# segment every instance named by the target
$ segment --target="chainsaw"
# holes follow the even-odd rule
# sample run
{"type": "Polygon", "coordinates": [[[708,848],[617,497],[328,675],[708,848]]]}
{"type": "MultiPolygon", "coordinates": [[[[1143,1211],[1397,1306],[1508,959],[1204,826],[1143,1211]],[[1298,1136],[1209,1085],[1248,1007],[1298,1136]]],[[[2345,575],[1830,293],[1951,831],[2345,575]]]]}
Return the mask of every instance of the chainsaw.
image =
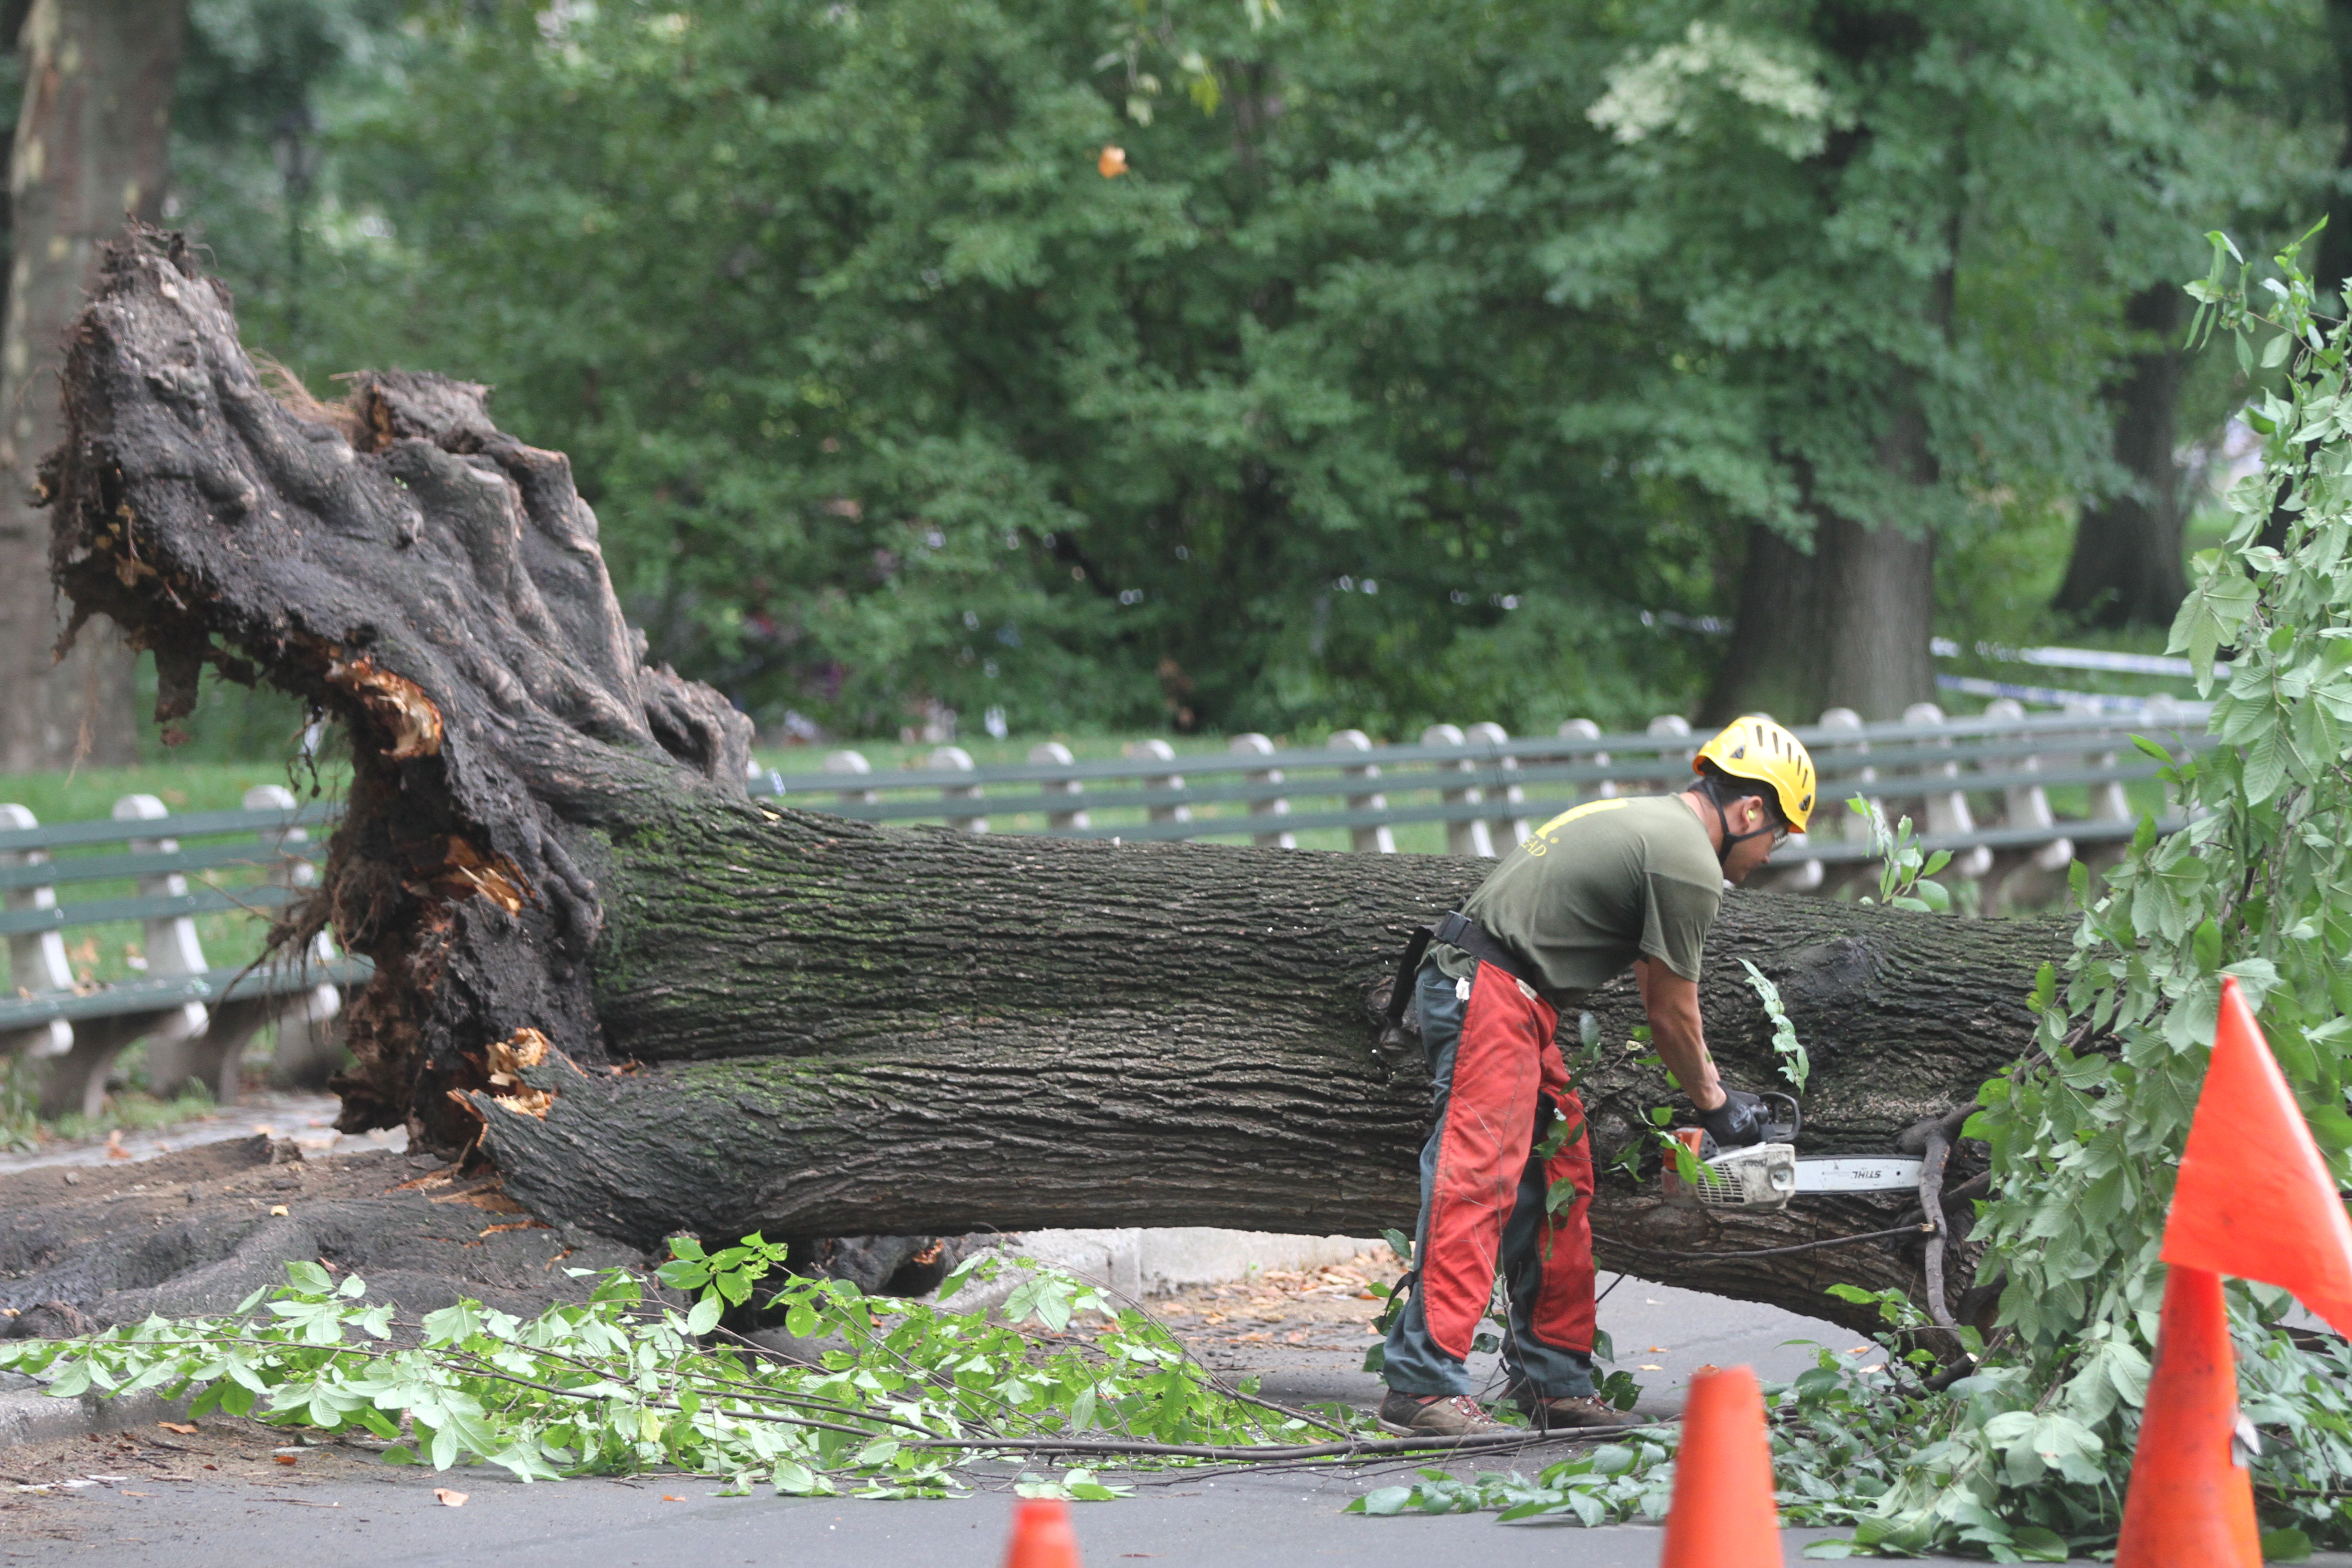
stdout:
{"type": "Polygon", "coordinates": [[[1788,1095],[1766,1091],[1760,1098],[1786,1108],[1786,1120],[1767,1120],[1762,1142],[1743,1148],[1719,1152],[1711,1135],[1698,1128],[1675,1129],[1672,1133],[1697,1161],[1696,1179],[1687,1181],[1678,1173],[1679,1160],[1668,1160],[1664,1170],[1664,1197],[1670,1205],[1700,1208],[1782,1208],[1795,1196],[1826,1194],[1917,1190],[1924,1161],[1898,1156],[1838,1156],[1798,1158],[1794,1144],[1801,1121],[1797,1101],[1788,1095]]]}

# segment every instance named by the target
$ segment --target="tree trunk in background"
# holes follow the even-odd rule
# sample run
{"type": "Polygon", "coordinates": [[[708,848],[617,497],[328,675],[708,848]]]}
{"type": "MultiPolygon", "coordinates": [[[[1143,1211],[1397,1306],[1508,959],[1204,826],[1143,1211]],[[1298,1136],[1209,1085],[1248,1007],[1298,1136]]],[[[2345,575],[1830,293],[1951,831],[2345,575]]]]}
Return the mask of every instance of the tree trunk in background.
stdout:
{"type": "MultiPolygon", "coordinates": [[[[1361,1234],[1411,1221],[1430,1086],[1416,1047],[1373,1027],[1380,984],[1411,927],[1458,904],[1489,868],[1475,860],[899,831],[750,801],[741,791],[750,725],[715,692],[645,664],[642,640],[622,620],[566,461],[497,430],[477,387],[417,374],[362,374],[347,407],[297,416],[270,399],[239,347],[226,300],[173,247],[111,249],[67,365],[70,437],[49,462],[58,577],[79,614],[110,614],[154,647],[168,713],[206,662],[320,702],[350,730],[356,772],[318,900],[284,935],[298,947],[325,920],[379,968],[347,1013],[358,1068],[339,1081],[347,1130],[405,1122],[423,1144],[480,1146],[538,1215],[638,1241],[684,1226],[706,1235],[946,1234],[1068,1225],[1204,1225],[1361,1234]]],[[[1769,1026],[1734,959],[1748,956],[1778,983],[1813,1061],[1803,1142],[1813,1150],[1885,1150],[1902,1129],[1969,1100],[2031,1042],[2030,975],[2066,947],[2063,923],[1953,921],[1819,900],[1731,895],[1712,940],[1703,998],[1714,1052],[1736,1082],[1775,1081],[1769,1026]]],[[[1603,1264],[1857,1323],[1876,1320],[1822,1296],[1831,1281],[1916,1289],[1916,1249],[1887,1241],[1766,1259],[1659,1258],[1877,1231],[1900,1223],[1915,1194],[1813,1197],[1784,1212],[1698,1213],[1660,1204],[1646,1112],[1671,1096],[1628,1043],[1639,1003],[1622,979],[1593,1001],[1606,1044],[1583,1075],[1597,1154],[1647,1157],[1648,1172],[1607,1175],[1594,1208],[1603,1264]]]]}
{"type": "Polygon", "coordinates": [[[2340,105],[2347,122],[2336,160],[2337,185],[2329,198],[2327,226],[2320,237],[2317,256],[2314,260],[2321,313],[2332,315],[2342,310],[2340,287],[2352,274],[2352,192],[2344,183],[2352,179],[2352,0],[2327,0],[2326,17],[2339,82],[2340,105]]]}
{"type": "MultiPolygon", "coordinates": [[[[1701,715],[1711,725],[1747,712],[1768,711],[1787,724],[1811,724],[1827,707],[1850,707],[1870,721],[1899,719],[1906,706],[1935,698],[1934,670],[1928,645],[1934,610],[1933,540],[1907,534],[1891,521],[1874,528],[1815,505],[1815,532],[1810,554],[1763,524],[1751,524],[1736,629],[1720,674],[1701,715]]],[[[1902,414],[1879,443],[1881,466],[1924,489],[1937,480],[1921,415],[1902,414]]]]}
{"type": "Polygon", "coordinates": [[[0,769],[19,770],[136,760],[132,653],[110,628],[92,628],[61,665],[53,660],[60,622],[48,573],[48,528],[30,496],[35,464],[62,436],[57,379],[66,331],[81,306],[99,247],[121,229],[126,213],[151,220],[159,214],[167,174],[169,112],[184,32],[185,0],[35,0],[19,34],[26,81],[10,170],[11,258],[4,332],[0,332],[0,680],[9,698],[0,708],[0,769]]]}
{"type": "Polygon", "coordinates": [[[2132,478],[2129,489],[2084,509],[2079,520],[2073,553],[2054,606],[2100,626],[2169,626],[2187,591],[2184,554],[2184,516],[2176,454],[2176,416],[2184,362],[2179,345],[2186,294],[2178,285],[2167,281],[2136,294],[2126,307],[2126,325],[2154,340],[2150,348],[2132,357],[2126,375],[2109,391],[2116,416],[2114,456],[2132,478]]]}

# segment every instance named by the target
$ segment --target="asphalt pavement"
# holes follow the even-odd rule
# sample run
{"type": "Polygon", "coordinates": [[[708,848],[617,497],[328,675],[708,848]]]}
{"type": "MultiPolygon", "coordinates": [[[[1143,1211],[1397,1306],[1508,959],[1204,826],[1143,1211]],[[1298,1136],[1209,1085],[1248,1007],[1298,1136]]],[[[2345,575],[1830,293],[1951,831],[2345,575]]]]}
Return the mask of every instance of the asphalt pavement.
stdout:
{"type": "MultiPolygon", "coordinates": [[[[524,1484],[485,1466],[443,1472],[384,1466],[369,1452],[331,1443],[308,1445],[249,1423],[207,1417],[194,1434],[157,1426],[151,1414],[132,1426],[0,1448],[0,1564],[101,1563],[111,1568],[247,1568],[288,1561],[332,1562],[345,1568],[497,1563],[500,1568],[625,1568],[793,1563],[797,1568],[909,1563],[982,1568],[1001,1563],[1013,1505],[1010,1473],[983,1478],[976,1496],[930,1502],[720,1496],[714,1479],[677,1476],[524,1484]]],[[[1365,1518],[1340,1511],[1362,1491],[1409,1481],[1421,1460],[1349,1469],[1248,1473],[1159,1472],[1131,1477],[1137,1496],[1072,1508],[1085,1560],[1096,1568],[1137,1562],[1165,1568],[1297,1568],[1325,1562],[1358,1568],[1412,1568],[1474,1561],[1482,1568],[1646,1568],[1659,1560],[1661,1531],[1642,1526],[1589,1530],[1557,1522],[1501,1525],[1492,1514],[1365,1518]]],[[[1276,1397],[1376,1400],[1379,1380],[1360,1371],[1369,1305],[1349,1290],[1344,1269],[1190,1293],[1158,1305],[1212,1364],[1258,1371],[1276,1397]]],[[[1629,1278],[1602,1304],[1602,1321],[1645,1384],[1644,1410],[1669,1416],[1692,1368],[1748,1363],[1768,1377],[1790,1376],[1823,1348],[1843,1358],[1857,1342],[1848,1330],[1629,1278]]],[[[1541,1450],[1448,1468],[1541,1468],[1541,1450]]],[[[1804,1544],[1836,1532],[1790,1530],[1783,1545],[1792,1564],[1804,1544]]]]}
{"type": "MultiPolygon", "coordinates": [[[[332,1561],[343,1568],[496,1561],[503,1568],[699,1564],[1000,1563],[1013,1501],[1011,1472],[981,1478],[976,1496],[929,1503],[721,1496],[711,1479],[664,1476],[525,1484],[484,1466],[443,1473],[384,1466],[370,1452],[220,1417],[188,1426],[173,1410],[124,1405],[0,1423],[0,1564],[90,1562],[119,1568],[236,1568],[292,1561],[332,1561]]],[[[1420,1459],[1342,1469],[1132,1475],[1135,1497],[1072,1510],[1085,1558],[1097,1568],[1136,1561],[1178,1568],[1288,1568],[1324,1561],[1357,1568],[1417,1568],[1471,1560],[1486,1568],[1540,1563],[1571,1568],[1628,1568],[1657,1563],[1662,1537],[1654,1527],[1586,1530],[1557,1521],[1501,1525],[1492,1514],[1365,1518],[1340,1511],[1362,1491],[1412,1480],[1420,1459]]],[[[1369,1285],[1397,1271],[1383,1248],[1348,1264],[1192,1289],[1150,1303],[1213,1370],[1260,1376],[1265,1394],[1290,1404],[1330,1399],[1370,1408],[1382,1389],[1361,1367],[1378,1303],[1369,1285]]],[[[1747,1363],[1767,1381],[1789,1379],[1823,1355],[1865,1368],[1884,1360],[1877,1346],[1829,1322],[1640,1279],[1606,1277],[1599,1322],[1643,1387],[1641,1413],[1672,1420],[1694,1371],[1747,1363]]],[[[230,1111],[224,1123],[272,1118],[319,1137],[310,1106],[278,1104],[230,1111]]],[[[1549,1457],[1538,1450],[1444,1467],[1465,1476],[1475,1468],[1539,1470],[1549,1457]]],[[[1783,1544],[1791,1563],[1805,1544],[1837,1532],[1790,1530],[1783,1544]]],[[[1493,1357],[1480,1357],[1473,1375],[1493,1379],[1493,1357]]],[[[2352,1568],[2352,1556],[2311,1560],[2352,1568]]]]}

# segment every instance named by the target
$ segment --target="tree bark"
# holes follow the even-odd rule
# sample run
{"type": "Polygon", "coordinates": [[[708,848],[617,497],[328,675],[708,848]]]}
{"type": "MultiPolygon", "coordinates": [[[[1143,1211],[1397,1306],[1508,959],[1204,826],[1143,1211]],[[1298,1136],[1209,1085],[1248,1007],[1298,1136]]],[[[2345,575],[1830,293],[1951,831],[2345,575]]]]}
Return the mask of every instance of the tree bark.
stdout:
{"type": "MultiPolygon", "coordinates": [[[[1813,498],[1812,475],[1800,467],[1815,527],[1810,553],[1762,523],[1751,524],[1737,626],[1727,658],[1701,716],[1714,725],[1747,712],[1771,712],[1788,723],[1810,723],[1830,707],[1848,707],[1870,721],[1899,719],[1907,705],[1933,700],[1936,688],[1928,638],[1934,614],[1933,538],[1906,532],[1895,519],[1872,525],[1842,514],[1813,498]]],[[[1922,414],[1915,408],[1899,411],[1880,436],[1875,453],[1880,468],[1906,485],[1932,486],[1939,477],[1922,414]]]]}
{"type": "Polygon", "coordinates": [[[1892,524],[1872,527],[1822,510],[1809,553],[1764,523],[1750,524],[1737,626],[1716,685],[1701,711],[1704,724],[1720,724],[1747,712],[1768,712],[1790,724],[1810,724],[1828,707],[1847,706],[1869,720],[1899,719],[1906,706],[1935,697],[1934,672],[1927,640],[1933,612],[1933,540],[1906,535],[1892,524]]]}
{"type": "Polygon", "coordinates": [[[2319,313],[2332,316],[2343,309],[2341,287],[2352,275],[2352,190],[2346,182],[2352,179],[2352,0],[2326,0],[2326,25],[2339,85],[2339,108],[2346,122],[2336,162],[2336,178],[2327,205],[2327,225],[2320,236],[2317,256],[2313,259],[2319,313]]]}
{"type": "Polygon", "coordinates": [[[130,216],[146,219],[159,215],[168,170],[169,112],[184,31],[184,0],[34,0],[18,37],[26,79],[10,166],[10,268],[0,347],[0,673],[10,700],[0,707],[0,768],[20,770],[136,761],[132,654],[110,629],[83,639],[59,662],[58,600],[45,571],[47,531],[31,492],[35,463],[64,433],[56,383],[61,346],[92,275],[99,249],[130,216]]]}
{"type": "MultiPolygon", "coordinates": [[[[706,1235],[939,1234],[1059,1225],[1202,1224],[1360,1233],[1411,1223],[1429,1085],[1415,1047],[1372,1026],[1385,971],[1411,927],[1461,901],[1486,868],[1467,860],[992,837],[884,828],[751,801],[740,791],[749,726],[713,692],[644,663],[643,642],[622,622],[567,465],[495,429],[478,387],[422,375],[363,374],[347,407],[288,410],[265,393],[237,346],[225,297],[160,238],[114,248],[68,359],[69,438],[44,471],[56,499],[54,566],[79,615],[110,614],[156,651],[169,708],[204,663],[293,690],[350,727],[356,773],[318,902],[285,933],[296,941],[326,919],[379,973],[349,1009],[358,1068],[338,1082],[350,1130],[404,1121],[424,1142],[477,1145],[541,1215],[644,1244],[682,1226],[706,1235]]],[[[1810,1150],[1884,1150],[1902,1129],[1965,1100],[2028,1045],[2030,974],[2065,946],[2059,925],[1936,919],[1819,900],[1732,895],[1715,932],[1704,994],[1715,1052],[1735,1082],[1774,1081],[1768,1026],[1734,960],[1747,956],[1778,982],[1813,1058],[1803,1144],[1810,1150]]],[[[1807,1199],[1783,1214],[1703,1215],[1659,1204],[1645,1114],[1669,1093],[1627,1043],[1639,1006],[1623,982],[1595,999],[1603,1046],[1583,1076],[1597,1153],[1650,1165],[1607,1178],[1594,1208],[1604,1265],[1862,1321],[1820,1292],[1831,1281],[1917,1289],[1918,1248],[1878,1242],[1762,1260],[1661,1258],[1849,1235],[1896,1224],[1914,1196],[1807,1199]]]]}
{"type": "Polygon", "coordinates": [[[2113,453],[2130,478],[2128,489],[2084,509],[2055,607],[2100,626],[2169,626],[2186,593],[2184,525],[2176,448],[2177,410],[2184,361],[2179,344],[2184,292],[2168,281],[2136,294],[2126,306],[2126,323],[2153,344],[2129,360],[2127,372],[2109,392],[2116,420],[2113,453]]]}

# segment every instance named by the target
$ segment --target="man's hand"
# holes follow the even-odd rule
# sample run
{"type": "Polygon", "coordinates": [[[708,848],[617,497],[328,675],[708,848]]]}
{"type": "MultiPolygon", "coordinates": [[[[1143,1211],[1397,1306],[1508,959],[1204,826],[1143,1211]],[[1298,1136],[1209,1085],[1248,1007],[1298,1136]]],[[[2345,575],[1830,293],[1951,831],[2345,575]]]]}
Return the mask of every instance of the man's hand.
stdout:
{"type": "Polygon", "coordinates": [[[1676,1083],[1703,1113],[1724,1107],[1725,1094],[1705,1045],[1696,983],[1679,976],[1661,963],[1645,958],[1635,963],[1635,974],[1652,1031],[1652,1039],[1676,1083]]]}
{"type": "Polygon", "coordinates": [[[1727,1089],[1723,1105],[1699,1112],[1701,1124],[1721,1147],[1729,1148],[1751,1146],[1763,1141],[1765,1120],[1760,1097],[1746,1091],[1727,1089]]]}

